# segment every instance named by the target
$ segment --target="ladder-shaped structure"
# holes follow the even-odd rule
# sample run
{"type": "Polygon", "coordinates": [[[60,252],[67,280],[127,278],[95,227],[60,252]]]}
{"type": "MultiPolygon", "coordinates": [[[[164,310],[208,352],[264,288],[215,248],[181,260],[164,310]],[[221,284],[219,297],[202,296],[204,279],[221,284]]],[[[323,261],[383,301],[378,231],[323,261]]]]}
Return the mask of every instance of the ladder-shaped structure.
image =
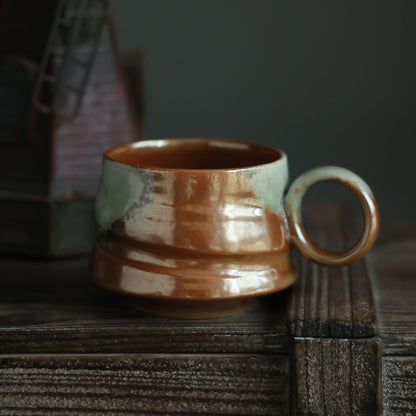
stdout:
{"type": "Polygon", "coordinates": [[[33,100],[36,108],[43,112],[53,114],[67,120],[74,120],[79,113],[83,97],[100,40],[102,31],[108,15],[109,0],[60,0],[56,7],[55,17],[41,64],[39,73],[35,84],[33,100]],[[53,90],[52,99],[46,99],[44,93],[45,83],[53,90]],[[82,57],[77,56],[76,50],[79,56],[79,45],[84,45],[82,57]],[[77,76],[73,76],[74,72],[77,76]]]}

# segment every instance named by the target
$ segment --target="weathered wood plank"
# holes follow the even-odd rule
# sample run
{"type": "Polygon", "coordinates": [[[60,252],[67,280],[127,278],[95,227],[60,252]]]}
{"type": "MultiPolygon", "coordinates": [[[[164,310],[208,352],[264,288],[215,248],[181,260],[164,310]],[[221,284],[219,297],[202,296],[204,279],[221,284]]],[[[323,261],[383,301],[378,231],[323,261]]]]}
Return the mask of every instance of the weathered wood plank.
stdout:
{"type": "Polygon", "coordinates": [[[286,295],[281,293],[262,299],[254,309],[236,315],[206,320],[185,320],[162,318],[145,315],[135,309],[121,297],[98,288],[87,277],[87,258],[46,262],[41,261],[35,262],[4,260],[0,261],[0,353],[56,353],[60,352],[77,353],[102,353],[167,352],[171,353],[192,352],[230,352],[235,353],[248,352],[253,353],[268,352],[281,353],[289,351],[289,339],[286,329],[286,295]]]}
{"type": "Polygon", "coordinates": [[[12,356],[0,358],[0,415],[47,415],[171,415],[221,414],[234,415],[288,415],[289,358],[271,355],[261,356],[238,355],[208,356],[193,355],[105,356],[42,355],[38,356],[12,356]]]}
{"type": "Polygon", "coordinates": [[[364,415],[373,416],[378,414],[381,410],[379,405],[380,399],[379,395],[380,379],[379,363],[381,351],[380,343],[374,339],[329,339],[295,338],[294,343],[293,383],[292,406],[295,415],[364,415]]]}
{"type": "MultiPolygon", "coordinates": [[[[291,335],[299,337],[371,337],[375,335],[377,323],[374,303],[366,265],[364,259],[348,267],[327,268],[311,262],[302,257],[297,253],[295,257],[299,267],[299,279],[294,286],[289,302],[288,312],[289,328],[291,335]]],[[[351,213],[336,205],[321,205],[317,207],[310,206],[305,217],[307,227],[319,245],[337,251],[347,248],[356,237],[356,228],[353,223],[351,213]]]]}
{"type": "Polygon", "coordinates": [[[403,239],[399,239],[379,246],[371,254],[369,263],[373,270],[372,275],[374,294],[378,308],[380,333],[383,343],[383,355],[416,355],[416,239],[414,236],[403,239]]]}
{"type": "Polygon", "coordinates": [[[416,414],[416,357],[384,357],[382,361],[383,393],[383,414],[386,416],[404,416],[416,414]]]}

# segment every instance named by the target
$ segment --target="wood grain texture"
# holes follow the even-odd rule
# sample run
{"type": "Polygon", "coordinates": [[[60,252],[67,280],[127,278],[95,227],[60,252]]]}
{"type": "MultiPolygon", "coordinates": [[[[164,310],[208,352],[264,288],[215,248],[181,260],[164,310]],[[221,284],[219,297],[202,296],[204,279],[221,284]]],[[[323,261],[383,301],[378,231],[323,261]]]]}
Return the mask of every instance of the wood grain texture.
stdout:
{"type": "Polygon", "coordinates": [[[373,252],[370,259],[372,268],[372,278],[375,297],[378,308],[380,333],[383,343],[383,355],[416,355],[416,236],[402,238],[396,237],[396,240],[378,246],[373,252]]]}
{"type": "Polygon", "coordinates": [[[293,397],[293,415],[343,415],[347,416],[356,415],[376,415],[380,413],[379,400],[380,375],[379,366],[380,353],[381,349],[380,343],[375,340],[364,340],[295,338],[294,342],[293,397]]]}
{"type": "Polygon", "coordinates": [[[0,262],[0,353],[106,353],[133,353],[137,352],[154,353],[208,352],[253,353],[267,352],[289,353],[289,339],[286,329],[286,293],[281,293],[261,299],[256,308],[246,312],[225,317],[206,320],[185,320],[162,318],[145,315],[135,309],[120,296],[100,289],[87,279],[87,258],[69,260],[32,262],[28,261],[4,260],[0,262]]]}
{"type": "Polygon", "coordinates": [[[40,415],[44,416],[53,415],[195,415],[199,414],[220,415],[288,415],[289,358],[276,356],[202,356],[197,355],[175,356],[90,356],[86,355],[78,356],[46,356],[0,357],[0,415],[40,415]]]}
{"type": "Polygon", "coordinates": [[[386,416],[404,416],[416,414],[416,357],[385,357],[382,361],[383,387],[383,414],[386,416]]]}
{"type": "MultiPolygon", "coordinates": [[[[288,324],[291,335],[299,337],[371,337],[375,335],[377,327],[375,309],[366,263],[362,260],[350,266],[333,268],[321,266],[309,261],[297,254],[296,259],[299,269],[299,279],[294,286],[289,302],[288,313],[288,324]]],[[[306,213],[305,219],[308,230],[315,238],[317,245],[336,251],[344,249],[353,243],[357,228],[352,220],[351,212],[336,205],[322,205],[318,206],[310,206],[306,213]]]]}

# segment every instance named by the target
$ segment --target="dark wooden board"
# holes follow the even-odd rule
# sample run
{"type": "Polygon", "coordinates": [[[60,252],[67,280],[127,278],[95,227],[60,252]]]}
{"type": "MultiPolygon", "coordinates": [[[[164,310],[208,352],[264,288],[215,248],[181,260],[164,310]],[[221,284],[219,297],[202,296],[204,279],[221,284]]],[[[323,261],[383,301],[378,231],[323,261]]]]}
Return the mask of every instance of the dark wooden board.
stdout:
{"type": "Polygon", "coordinates": [[[381,345],[377,340],[341,339],[328,339],[296,338],[294,342],[293,387],[293,415],[343,415],[347,416],[362,415],[377,416],[381,410],[379,405],[380,379],[379,363],[381,352],[381,345]]]}
{"type": "MultiPolygon", "coordinates": [[[[288,309],[289,328],[291,335],[298,337],[341,337],[350,338],[371,337],[375,335],[377,323],[375,308],[366,263],[362,260],[350,266],[331,268],[318,265],[307,260],[301,256],[297,254],[297,262],[299,266],[299,279],[294,286],[288,309]]],[[[353,243],[357,233],[357,227],[352,214],[348,209],[344,209],[339,205],[327,205],[311,206],[305,212],[305,219],[307,227],[317,244],[333,251],[339,251],[347,248],[353,243]]]]}
{"type": "Polygon", "coordinates": [[[38,416],[75,415],[91,416],[106,415],[193,415],[201,414],[221,415],[288,415],[289,358],[280,356],[220,355],[203,356],[197,355],[154,355],[142,356],[132,355],[116,356],[31,355],[25,356],[0,356],[0,415],[38,416]]]}
{"type": "Polygon", "coordinates": [[[416,414],[416,357],[385,357],[382,361],[383,383],[383,414],[386,416],[404,416],[416,414]]]}
{"type": "Polygon", "coordinates": [[[374,293],[378,309],[380,333],[383,343],[383,355],[411,355],[416,356],[416,235],[394,239],[380,245],[373,252],[369,261],[372,266],[372,277],[374,293]]]}
{"type": "Polygon", "coordinates": [[[106,353],[131,353],[135,352],[156,353],[206,352],[255,353],[265,352],[284,353],[289,352],[289,339],[286,329],[286,293],[281,293],[261,299],[256,308],[246,312],[221,318],[196,320],[180,320],[145,315],[134,308],[120,296],[103,290],[95,286],[87,277],[87,258],[69,260],[39,261],[0,260],[0,353],[106,353]]]}

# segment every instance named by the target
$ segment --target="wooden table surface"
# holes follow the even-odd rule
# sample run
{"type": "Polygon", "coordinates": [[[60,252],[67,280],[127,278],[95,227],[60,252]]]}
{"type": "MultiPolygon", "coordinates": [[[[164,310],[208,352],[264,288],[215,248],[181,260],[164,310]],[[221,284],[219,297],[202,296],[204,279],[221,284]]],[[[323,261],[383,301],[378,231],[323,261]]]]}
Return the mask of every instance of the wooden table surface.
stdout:
{"type": "MultiPolygon", "coordinates": [[[[292,289],[259,299],[256,307],[240,314],[205,320],[184,320],[155,317],[142,314],[119,296],[96,287],[87,279],[87,258],[75,258],[50,262],[7,259],[0,260],[0,415],[193,415],[197,414],[262,415],[405,415],[416,414],[416,231],[413,227],[390,227],[382,235],[371,255],[350,267],[328,268],[313,264],[294,253],[299,269],[299,279],[292,289]]],[[[352,242],[355,228],[342,207],[325,205],[309,211],[307,223],[318,242],[336,250],[352,242]]]]}

